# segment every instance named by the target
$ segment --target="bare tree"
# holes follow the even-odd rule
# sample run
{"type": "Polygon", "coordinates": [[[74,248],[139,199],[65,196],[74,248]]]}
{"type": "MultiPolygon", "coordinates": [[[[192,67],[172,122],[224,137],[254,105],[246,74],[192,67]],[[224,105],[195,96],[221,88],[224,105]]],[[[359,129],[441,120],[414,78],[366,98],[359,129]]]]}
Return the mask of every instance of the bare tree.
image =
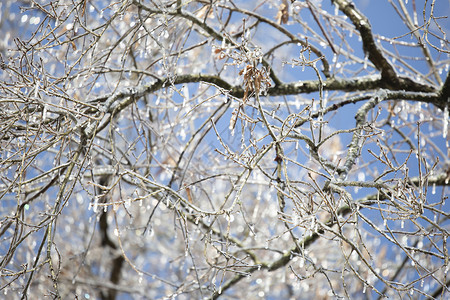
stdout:
{"type": "Polygon", "coordinates": [[[180,0],[67,1],[34,0],[1,2],[0,157],[0,294],[9,299],[114,299],[121,295],[128,299],[269,298],[273,299],[382,298],[449,298],[449,219],[448,188],[450,179],[449,138],[448,130],[450,94],[448,1],[381,0],[371,3],[343,0],[266,1],[180,0]],[[374,23],[392,26],[387,33],[376,30],[374,23]]]}

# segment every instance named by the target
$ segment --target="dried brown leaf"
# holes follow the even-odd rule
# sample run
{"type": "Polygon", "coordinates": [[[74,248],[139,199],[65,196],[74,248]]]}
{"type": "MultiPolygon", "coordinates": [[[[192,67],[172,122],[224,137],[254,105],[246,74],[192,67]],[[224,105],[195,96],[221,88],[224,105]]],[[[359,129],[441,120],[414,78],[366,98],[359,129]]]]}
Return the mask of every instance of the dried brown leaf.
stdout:
{"type": "Polygon", "coordinates": [[[279,24],[285,24],[288,22],[289,18],[289,12],[288,7],[285,3],[281,3],[279,7],[279,9],[275,18],[278,25],[279,24]]]}

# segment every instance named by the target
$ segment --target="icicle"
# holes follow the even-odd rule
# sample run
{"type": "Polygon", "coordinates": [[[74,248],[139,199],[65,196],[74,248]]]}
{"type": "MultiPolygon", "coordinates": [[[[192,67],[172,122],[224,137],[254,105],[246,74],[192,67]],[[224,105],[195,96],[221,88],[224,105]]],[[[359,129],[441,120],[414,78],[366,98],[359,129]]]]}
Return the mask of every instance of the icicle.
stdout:
{"type": "Polygon", "coordinates": [[[47,118],[47,110],[48,112],[47,107],[47,106],[45,103],[44,106],[42,114],[42,122],[45,122],[47,118]]]}
{"type": "Polygon", "coordinates": [[[250,35],[250,31],[251,30],[247,29],[245,34],[245,38],[248,39],[250,35]]]}
{"type": "Polygon", "coordinates": [[[299,267],[302,268],[304,267],[305,261],[303,258],[300,258],[299,261],[299,267]]]}
{"type": "Polygon", "coordinates": [[[447,105],[444,109],[443,127],[443,138],[446,138],[447,136],[448,131],[449,115],[448,107],[447,105]]]}
{"type": "Polygon", "coordinates": [[[335,53],[332,58],[332,62],[335,63],[337,62],[337,56],[335,53]]]}
{"type": "Polygon", "coordinates": [[[97,212],[98,204],[98,197],[94,197],[94,203],[90,205],[89,209],[92,207],[93,212],[95,213],[97,212]]]}
{"type": "Polygon", "coordinates": [[[405,234],[402,238],[402,242],[405,246],[406,245],[408,244],[408,238],[405,234]]]}
{"type": "Polygon", "coordinates": [[[38,79],[35,86],[34,95],[34,97],[37,98],[38,96],[39,89],[40,83],[40,82],[38,79]]]}

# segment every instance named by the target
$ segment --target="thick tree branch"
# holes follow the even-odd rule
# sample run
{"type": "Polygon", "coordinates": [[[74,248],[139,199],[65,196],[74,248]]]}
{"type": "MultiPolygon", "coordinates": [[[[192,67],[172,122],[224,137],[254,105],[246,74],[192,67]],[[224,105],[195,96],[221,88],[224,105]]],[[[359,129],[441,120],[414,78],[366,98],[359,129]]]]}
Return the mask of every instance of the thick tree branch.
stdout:
{"type": "Polygon", "coordinates": [[[450,70],[447,75],[446,79],[440,91],[439,92],[439,96],[437,100],[436,101],[436,106],[437,106],[443,110],[447,107],[450,114],[450,111],[450,85],[450,70]]]}
{"type": "MultiPolygon", "coordinates": [[[[145,95],[153,93],[163,88],[169,84],[178,84],[202,82],[210,83],[222,89],[223,94],[229,93],[232,96],[240,98],[244,97],[244,89],[239,86],[233,86],[218,76],[198,74],[199,75],[181,75],[165,80],[159,80],[152,84],[133,87],[125,88],[115,93],[95,98],[89,101],[91,103],[104,103],[101,110],[110,113],[127,107],[134,99],[138,99],[145,95]]],[[[435,104],[441,104],[440,97],[435,91],[433,87],[416,83],[408,80],[400,78],[400,83],[397,87],[397,92],[390,92],[389,95],[392,99],[401,99],[425,102],[435,104]]],[[[352,91],[374,90],[388,88],[383,80],[376,76],[367,76],[349,80],[345,79],[333,78],[323,81],[323,89],[325,90],[353,92],[352,91]]],[[[292,95],[306,93],[318,92],[320,87],[320,82],[317,80],[311,80],[279,85],[268,89],[267,95],[274,96],[292,95]]],[[[92,112],[91,108],[87,109],[92,112]]]]}
{"type": "Polygon", "coordinates": [[[392,66],[384,56],[381,51],[377,46],[374,39],[369,21],[362,13],[357,10],[353,3],[346,0],[332,0],[332,1],[352,22],[361,35],[364,53],[368,56],[368,58],[381,73],[382,79],[388,85],[396,86],[398,82],[397,74],[392,66]]]}

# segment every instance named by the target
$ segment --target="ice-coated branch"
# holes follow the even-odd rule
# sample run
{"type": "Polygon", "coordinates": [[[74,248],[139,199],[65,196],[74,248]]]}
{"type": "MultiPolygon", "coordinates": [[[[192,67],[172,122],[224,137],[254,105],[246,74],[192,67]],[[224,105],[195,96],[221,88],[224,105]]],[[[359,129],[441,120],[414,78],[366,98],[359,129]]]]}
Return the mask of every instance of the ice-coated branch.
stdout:
{"type": "Polygon", "coordinates": [[[363,138],[362,136],[364,131],[364,125],[366,121],[366,117],[367,113],[379,103],[387,98],[387,94],[385,90],[380,90],[376,95],[363,105],[361,107],[357,112],[355,116],[356,122],[355,128],[359,129],[355,131],[348,149],[347,156],[344,163],[344,169],[340,176],[341,180],[345,180],[349,171],[350,171],[355,162],[356,159],[360,154],[362,146],[363,146],[361,142],[363,138]]]}
{"type": "Polygon", "coordinates": [[[361,13],[355,6],[353,3],[346,0],[332,0],[333,4],[337,5],[338,7],[352,22],[361,35],[363,45],[363,49],[368,58],[381,73],[382,79],[388,84],[393,83],[395,85],[398,81],[397,75],[393,67],[383,54],[375,42],[370,23],[366,16],[361,13]]]}

